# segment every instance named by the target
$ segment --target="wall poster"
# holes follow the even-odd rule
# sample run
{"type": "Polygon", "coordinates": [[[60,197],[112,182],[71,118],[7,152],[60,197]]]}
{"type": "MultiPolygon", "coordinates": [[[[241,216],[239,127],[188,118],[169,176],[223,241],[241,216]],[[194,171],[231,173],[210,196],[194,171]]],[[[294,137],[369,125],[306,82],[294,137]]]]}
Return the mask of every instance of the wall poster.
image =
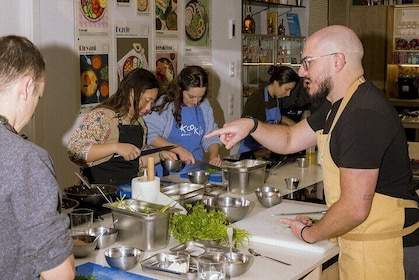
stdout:
{"type": "Polygon", "coordinates": [[[211,19],[210,10],[210,6],[209,0],[190,0],[185,2],[184,20],[185,28],[185,55],[193,55],[206,56],[210,55],[210,17],[211,19]]]}
{"type": "Polygon", "coordinates": [[[141,15],[144,14],[149,14],[149,0],[138,0],[136,2],[138,3],[136,4],[137,10],[137,14],[141,15]]]}
{"type": "Polygon", "coordinates": [[[177,4],[178,0],[155,0],[155,25],[156,37],[178,37],[178,6],[177,4]]]}
{"type": "Polygon", "coordinates": [[[174,79],[177,73],[178,57],[177,49],[178,49],[177,45],[161,43],[156,43],[156,76],[160,86],[164,87],[170,82],[174,79]]]}
{"type": "Polygon", "coordinates": [[[75,14],[76,36],[109,36],[109,13],[108,0],[97,0],[93,1],[85,0],[74,0],[75,14]]]}
{"type": "Polygon", "coordinates": [[[99,103],[109,98],[109,42],[103,42],[101,43],[97,41],[93,42],[89,42],[79,42],[78,47],[80,70],[80,91],[81,113],[88,111],[99,103]]]}
{"type": "Polygon", "coordinates": [[[149,69],[149,39],[147,38],[149,34],[149,26],[146,24],[140,24],[137,22],[126,22],[120,21],[115,24],[116,50],[117,69],[119,80],[120,81],[125,77],[127,73],[136,68],[140,68],[149,69]]]}

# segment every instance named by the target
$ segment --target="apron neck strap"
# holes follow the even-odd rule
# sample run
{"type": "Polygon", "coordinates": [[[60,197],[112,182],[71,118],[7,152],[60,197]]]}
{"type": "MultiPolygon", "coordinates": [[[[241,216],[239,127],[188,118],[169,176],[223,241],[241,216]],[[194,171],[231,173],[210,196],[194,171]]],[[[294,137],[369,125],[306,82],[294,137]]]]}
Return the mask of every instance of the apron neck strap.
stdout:
{"type": "Polygon", "coordinates": [[[364,77],[363,76],[359,76],[349,88],[345,94],[345,95],[341,103],[331,126],[330,130],[331,132],[343,111],[346,106],[353,95],[356,91],[360,84],[364,83],[366,81],[364,77]]]}

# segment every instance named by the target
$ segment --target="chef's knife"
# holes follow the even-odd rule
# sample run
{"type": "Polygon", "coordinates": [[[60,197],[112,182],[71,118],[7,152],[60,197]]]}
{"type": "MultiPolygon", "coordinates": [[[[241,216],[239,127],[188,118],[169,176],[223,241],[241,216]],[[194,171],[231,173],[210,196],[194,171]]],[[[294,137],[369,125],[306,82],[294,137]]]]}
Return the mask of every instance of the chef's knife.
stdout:
{"type": "Polygon", "coordinates": [[[298,212],[282,213],[278,213],[272,214],[272,216],[276,216],[289,215],[295,215],[312,214],[324,214],[328,211],[327,210],[324,210],[320,211],[304,212],[298,212]]]}
{"type": "MultiPolygon", "coordinates": [[[[175,145],[167,145],[169,146],[164,146],[150,149],[144,150],[141,151],[141,156],[143,156],[151,154],[165,150],[169,150],[174,148],[177,146],[175,145]]],[[[116,154],[115,153],[114,157],[120,157],[120,155],[116,154]]]]}

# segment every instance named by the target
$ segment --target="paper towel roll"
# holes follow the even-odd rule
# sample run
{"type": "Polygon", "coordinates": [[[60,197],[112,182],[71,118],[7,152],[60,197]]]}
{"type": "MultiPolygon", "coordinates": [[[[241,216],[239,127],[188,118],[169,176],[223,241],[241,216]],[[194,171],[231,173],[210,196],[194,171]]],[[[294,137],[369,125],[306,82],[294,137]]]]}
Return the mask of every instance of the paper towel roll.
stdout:
{"type": "Polygon", "coordinates": [[[160,178],[158,177],[154,177],[154,179],[150,181],[147,180],[147,176],[142,176],[140,177],[136,177],[132,179],[132,198],[137,199],[144,201],[151,202],[156,202],[159,194],[160,192],[160,178]]]}

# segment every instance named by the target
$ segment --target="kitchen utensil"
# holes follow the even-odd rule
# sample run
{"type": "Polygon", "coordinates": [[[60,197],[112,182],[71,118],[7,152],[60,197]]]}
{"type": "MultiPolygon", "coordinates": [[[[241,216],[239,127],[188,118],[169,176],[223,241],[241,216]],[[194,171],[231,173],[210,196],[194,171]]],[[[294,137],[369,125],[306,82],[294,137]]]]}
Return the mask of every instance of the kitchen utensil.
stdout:
{"type": "Polygon", "coordinates": [[[248,270],[252,265],[254,261],[254,257],[251,255],[240,253],[234,252],[232,253],[225,253],[221,255],[225,255],[223,256],[229,255],[227,259],[229,259],[229,260],[227,264],[226,272],[227,276],[232,277],[237,277],[243,274],[248,271],[248,270]]]}
{"type": "Polygon", "coordinates": [[[92,189],[88,189],[88,187],[84,185],[74,186],[68,187],[63,190],[67,197],[77,200],[81,204],[101,205],[109,200],[111,201],[116,198],[116,194],[118,190],[117,186],[102,184],[91,184],[92,189]]]}
{"type": "Polygon", "coordinates": [[[123,270],[129,270],[135,267],[142,256],[143,255],[141,250],[133,247],[114,247],[116,248],[111,248],[105,251],[105,257],[106,261],[109,265],[109,266],[123,270]]]}
{"type": "Polygon", "coordinates": [[[229,226],[228,228],[227,226],[227,231],[229,246],[229,258],[232,262],[232,251],[233,235],[233,227],[229,226]]]}
{"type": "MultiPolygon", "coordinates": [[[[160,147],[148,149],[146,150],[142,150],[141,152],[141,156],[143,156],[155,153],[166,150],[168,150],[172,149],[176,147],[176,145],[170,145],[166,146],[160,147]]],[[[112,157],[120,157],[120,155],[118,154],[116,154],[112,157]]]]}
{"type": "Polygon", "coordinates": [[[154,161],[154,157],[151,156],[147,158],[147,181],[153,181],[154,179],[154,161]]]}
{"type": "Polygon", "coordinates": [[[309,162],[307,158],[303,157],[299,158],[296,159],[297,162],[299,167],[304,168],[308,167],[309,166],[309,162]]]}
{"type": "Polygon", "coordinates": [[[121,208],[112,204],[104,204],[103,207],[111,209],[113,217],[120,220],[115,226],[119,231],[118,236],[118,243],[125,246],[129,246],[138,248],[143,251],[153,251],[167,247],[170,238],[169,229],[169,223],[172,211],[159,212],[157,211],[166,205],[159,205],[133,199],[124,199],[124,208],[121,208]]]}
{"type": "Polygon", "coordinates": [[[102,233],[106,230],[106,233],[97,239],[97,249],[101,249],[106,248],[110,246],[115,243],[119,233],[119,230],[115,228],[111,228],[107,229],[104,227],[94,227],[96,228],[91,228],[89,231],[89,235],[95,236],[95,237],[102,233]]]}
{"type": "Polygon", "coordinates": [[[266,177],[266,166],[268,163],[267,161],[246,159],[226,165],[228,177],[228,186],[229,192],[237,194],[249,194],[253,192],[255,188],[259,186],[264,184],[266,177]]]}
{"type": "Polygon", "coordinates": [[[93,210],[86,208],[77,208],[79,209],[74,209],[70,214],[70,223],[71,235],[87,234],[93,223],[93,210]]]}
{"type": "Polygon", "coordinates": [[[184,168],[185,164],[183,161],[179,160],[165,160],[161,161],[161,162],[163,169],[169,172],[177,172],[184,168]]]}
{"type": "Polygon", "coordinates": [[[96,237],[94,241],[96,241],[101,237],[108,232],[108,231],[114,224],[118,222],[118,219],[115,219],[112,223],[112,224],[107,227],[106,227],[104,231],[98,235],[96,237]]]}
{"type": "Polygon", "coordinates": [[[79,205],[79,203],[78,201],[74,199],[66,198],[63,197],[61,203],[61,209],[62,213],[67,214],[68,214],[79,205]]]}
{"type": "Polygon", "coordinates": [[[291,264],[281,261],[271,257],[262,255],[254,250],[255,249],[249,248],[248,250],[250,254],[251,254],[257,257],[260,257],[272,260],[288,266],[291,266],[291,264]]]}
{"type": "Polygon", "coordinates": [[[255,194],[258,199],[258,200],[262,206],[269,208],[282,202],[282,197],[279,189],[274,187],[265,186],[263,187],[259,187],[255,189],[255,194]]]}
{"type": "Polygon", "coordinates": [[[214,252],[212,253],[204,253],[198,257],[198,278],[199,280],[222,279],[226,279],[227,266],[228,262],[226,256],[221,253],[214,252]]]}
{"type": "Polygon", "coordinates": [[[271,215],[274,216],[290,215],[296,215],[313,214],[324,214],[328,211],[326,210],[322,210],[322,211],[300,212],[281,213],[276,213],[271,215]]]}
{"type": "Polygon", "coordinates": [[[292,190],[293,190],[297,189],[299,184],[300,180],[299,178],[292,177],[290,178],[286,178],[284,179],[286,184],[287,189],[292,190]]]}
{"type": "Polygon", "coordinates": [[[94,194],[93,190],[91,189],[93,189],[89,182],[86,181],[88,180],[86,180],[77,172],[75,172],[76,175],[81,181],[88,189],[89,190],[90,190],[92,194],[94,194]]]}
{"type": "Polygon", "coordinates": [[[203,200],[202,201],[206,208],[210,210],[215,209],[226,213],[227,220],[231,223],[241,220],[252,210],[254,206],[254,202],[250,201],[240,197],[239,198],[231,197],[210,197],[203,200]]]}
{"type": "Polygon", "coordinates": [[[74,235],[70,237],[73,239],[73,247],[72,251],[74,255],[76,258],[80,258],[85,257],[91,254],[95,249],[97,245],[97,241],[95,240],[95,236],[93,236],[86,234],[83,234],[79,235],[74,235]]]}
{"type": "Polygon", "coordinates": [[[204,183],[208,182],[209,177],[209,173],[203,170],[196,170],[198,171],[194,171],[188,172],[188,177],[191,183],[202,184],[206,184],[204,183]]]}
{"type": "Polygon", "coordinates": [[[88,181],[87,183],[87,179],[86,181],[78,172],[75,172],[75,175],[80,179],[82,183],[90,189],[92,189],[92,187],[88,181]]]}

